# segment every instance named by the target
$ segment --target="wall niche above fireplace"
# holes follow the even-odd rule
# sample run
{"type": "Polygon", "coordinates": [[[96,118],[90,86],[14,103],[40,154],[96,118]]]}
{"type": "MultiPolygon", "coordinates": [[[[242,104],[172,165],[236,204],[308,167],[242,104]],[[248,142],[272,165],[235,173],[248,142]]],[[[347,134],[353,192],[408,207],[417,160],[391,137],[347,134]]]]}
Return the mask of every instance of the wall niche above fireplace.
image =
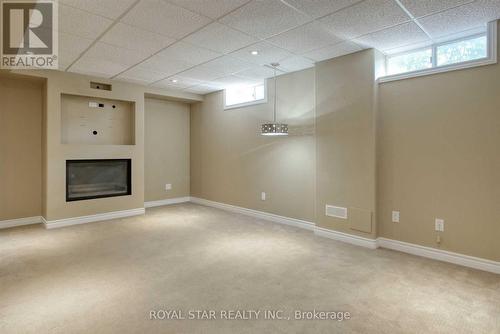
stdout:
{"type": "Polygon", "coordinates": [[[96,145],[135,145],[135,103],[132,102],[99,98],[66,94],[61,94],[61,139],[63,144],[96,145]]]}
{"type": "Polygon", "coordinates": [[[110,197],[131,195],[131,159],[100,159],[98,160],[66,160],[66,202],[73,201],[110,197]]]}

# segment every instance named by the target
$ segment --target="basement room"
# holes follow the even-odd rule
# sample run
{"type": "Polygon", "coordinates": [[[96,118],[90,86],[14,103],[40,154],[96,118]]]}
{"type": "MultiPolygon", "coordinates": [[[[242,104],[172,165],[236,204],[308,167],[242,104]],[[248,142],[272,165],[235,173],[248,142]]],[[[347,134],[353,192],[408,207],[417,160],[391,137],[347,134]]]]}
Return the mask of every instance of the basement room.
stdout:
{"type": "Polygon", "coordinates": [[[500,333],[500,65],[498,61],[500,0],[0,0],[0,334],[137,333],[402,333],[500,333]]]}

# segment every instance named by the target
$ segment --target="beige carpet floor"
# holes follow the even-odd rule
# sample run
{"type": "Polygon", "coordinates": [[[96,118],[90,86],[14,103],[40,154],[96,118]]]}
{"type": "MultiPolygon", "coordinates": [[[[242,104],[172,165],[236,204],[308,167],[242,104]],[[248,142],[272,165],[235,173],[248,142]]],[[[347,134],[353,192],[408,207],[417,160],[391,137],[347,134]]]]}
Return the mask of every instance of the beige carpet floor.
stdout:
{"type": "Polygon", "coordinates": [[[147,215],[51,230],[46,230],[39,225],[0,230],[0,333],[341,333],[500,333],[500,275],[483,272],[382,249],[370,250],[314,236],[311,232],[192,204],[147,209],[147,215]],[[216,310],[217,320],[150,320],[151,310],[181,310],[186,317],[189,310],[216,310]],[[351,313],[351,320],[294,320],[295,311],[314,311],[342,311],[351,313]],[[220,312],[231,310],[262,311],[258,320],[220,320],[220,312]],[[262,319],[264,310],[282,311],[283,320],[262,319]]]}

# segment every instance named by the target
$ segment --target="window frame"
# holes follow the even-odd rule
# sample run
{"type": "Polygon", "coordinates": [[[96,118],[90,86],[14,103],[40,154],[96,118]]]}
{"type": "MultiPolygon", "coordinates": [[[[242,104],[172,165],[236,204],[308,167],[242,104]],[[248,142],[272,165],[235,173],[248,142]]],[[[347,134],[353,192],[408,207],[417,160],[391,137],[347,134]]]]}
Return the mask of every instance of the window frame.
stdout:
{"type": "Polygon", "coordinates": [[[493,21],[488,23],[486,32],[472,34],[470,35],[455,39],[437,43],[424,47],[417,48],[387,56],[385,58],[385,68],[388,69],[388,60],[389,58],[428,49],[432,49],[432,67],[430,68],[384,76],[378,78],[377,81],[381,83],[405,79],[434,74],[480,66],[495,64],[497,63],[497,21],[493,21]],[[487,56],[483,58],[455,63],[452,64],[437,66],[437,48],[444,45],[479,37],[481,36],[486,36],[487,40],[487,56]]]}
{"type": "Polygon", "coordinates": [[[386,70],[386,74],[388,72],[389,64],[389,59],[395,57],[406,55],[418,52],[425,50],[431,50],[431,56],[432,62],[431,61],[431,66],[432,67],[423,69],[411,71],[398,73],[394,74],[389,74],[382,77],[392,77],[406,74],[411,73],[430,70],[434,68],[435,68],[434,62],[435,54],[435,50],[434,45],[428,45],[430,46],[421,47],[389,55],[385,56],[385,63],[384,65],[386,70]]]}
{"type": "MultiPolygon", "coordinates": [[[[227,89],[223,89],[223,96],[224,110],[236,109],[239,108],[244,107],[261,104],[267,103],[268,99],[267,79],[263,79],[264,93],[264,98],[262,99],[246,102],[230,105],[226,105],[226,93],[227,89]]],[[[248,87],[255,87],[260,85],[261,84],[257,84],[253,85],[248,85],[248,87]]]]}

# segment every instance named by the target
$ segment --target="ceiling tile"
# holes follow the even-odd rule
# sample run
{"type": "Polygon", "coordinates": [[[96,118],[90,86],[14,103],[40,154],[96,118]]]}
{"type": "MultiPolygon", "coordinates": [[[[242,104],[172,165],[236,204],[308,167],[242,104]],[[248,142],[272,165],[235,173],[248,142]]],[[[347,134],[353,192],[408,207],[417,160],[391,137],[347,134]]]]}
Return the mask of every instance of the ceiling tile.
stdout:
{"type": "Polygon", "coordinates": [[[403,6],[415,17],[419,17],[440,11],[448,9],[471,2],[473,0],[417,0],[419,1],[411,0],[400,0],[403,6]]]}
{"type": "Polygon", "coordinates": [[[207,0],[168,0],[168,2],[172,3],[190,10],[197,13],[207,16],[213,19],[216,19],[224,15],[250,1],[248,0],[217,0],[207,3],[207,0]]]}
{"type": "Polygon", "coordinates": [[[302,55],[308,58],[312,59],[316,61],[322,61],[324,60],[342,56],[348,54],[356,52],[362,50],[360,46],[354,43],[348,41],[346,42],[342,42],[338,44],[311,51],[302,55]]]}
{"type": "Polygon", "coordinates": [[[332,33],[324,28],[323,26],[316,22],[312,22],[293,29],[266,40],[280,47],[292,52],[298,53],[302,53],[325,46],[337,43],[341,41],[341,39],[337,37],[332,33]]]}
{"type": "Polygon", "coordinates": [[[126,70],[127,66],[120,64],[107,61],[97,61],[94,59],[90,59],[87,58],[83,59],[79,59],[78,62],[73,65],[67,70],[70,72],[78,73],[86,75],[101,77],[109,78],[125,70],[126,70]]]}
{"type": "Polygon", "coordinates": [[[153,71],[163,73],[167,76],[175,74],[194,66],[183,59],[173,58],[166,54],[164,56],[163,51],[159,53],[144,61],[140,64],[141,68],[147,69],[153,71]]]}
{"type": "Polygon", "coordinates": [[[194,86],[184,89],[184,91],[192,93],[204,95],[218,90],[219,89],[210,86],[204,85],[198,85],[194,86]]]}
{"type": "MultiPolygon", "coordinates": [[[[245,78],[251,80],[260,80],[274,76],[274,71],[273,69],[266,66],[259,66],[257,67],[253,67],[253,68],[242,71],[235,74],[236,76],[245,78]]],[[[279,69],[276,71],[276,75],[279,75],[284,73],[284,71],[279,69]]]]}
{"type": "Polygon", "coordinates": [[[63,5],[59,5],[59,31],[90,39],[95,39],[107,29],[111,25],[113,21],[104,17],[92,14],[82,10],[63,5]]]}
{"type": "Polygon", "coordinates": [[[371,47],[383,51],[394,48],[427,41],[431,41],[428,37],[415,23],[411,22],[369,34],[356,39],[355,42],[368,48],[371,47]]]}
{"type": "Polygon", "coordinates": [[[367,0],[353,6],[348,7],[333,14],[320,19],[320,22],[338,36],[344,39],[350,39],[385,28],[399,24],[410,20],[409,16],[392,0],[367,0]]]}
{"type": "Polygon", "coordinates": [[[91,47],[70,69],[70,71],[75,72],[86,73],[88,68],[89,73],[98,69],[102,74],[109,75],[115,75],[135,64],[141,61],[146,56],[143,52],[133,51],[116,47],[102,42],[98,42],[91,47]],[[110,69],[105,69],[107,65],[110,69]]]}
{"type": "Polygon", "coordinates": [[[192,86],[186,89],[203,89],[212,92],[222,90],[224,87],[224,85],[220,83],[208,82],[203,84],[192,86]]]}
{"type": "Polygon", "coordinates": [[[165,88],[173,88],[182,89],[193,86],[198,85],[203,83],[203,81],[191,79],[192,78],[187,78],[180,76],[177,76],[165,79],[153,84],[152,86],[156,87],[165,88]]]}
{"type": "Polygon", "coordinates": [[[228,56],[224,56],[219,58],[218,58],[198,66],[200,68],[205,68],[215,72],[221,73],[223,77],[224,76],[239,72],[244,70],[255,66],[254,64],[235,58],[228,56]]]}
{"type": "Polygon", "coordinates": [[[220,56],[220,54],[182,42],[177,42],[163,50],[141,63],[141,67],[154,71],[167,74],[168,75],[172,75],[188,69],[198,64],[202,63],[220,56]]]}
{"type": "Polygon", "coordinates": [[[247,47],[234,52],[229,55],[238,58],[242,60],[256,64],[261,65],[269,64],[273,62],[278,62],[283,59],[293,56],[293,54],[287,51],[268,43],[264,42],[260,42],[247,47]],[[257,51],[259,55],[252,55],[250,51],[257,51]]]}
{"type": "Polygon", "coordinates": [[[196,65],[221,56],[221,54],[210,50],[199,47],[180,41],[168,47],[160,52],[164,58],[168,61],[170,59],[175,59],[182,60],[193,65],[196,65]]]}
{"type": "Polygon", "coordinates": [[[178,74],[179,76],[192,80],[204,81],[208,81],[224,76],[224,74],[206,67],[197,66],[182,72],[178,74]]]}
{"type": "Polygon", "coordinates": [[[143,51],[149,54],[153,54],[162,49],[175,42],[175,39],[151,32],[147,31],[122,23],[116,23],[101,39],[103,42],[123,48],[133,50],[143,51]]]}
{"type": "Polygon", "coordinates": [[[297,71],[312,67],[314,66],[314,62],[307,58],[299,56],[293,56],[291,57],[280,61],[280,68],[281,68],[288,72],[297,71]]]}
{"type": "Polygon", "coordinates": [[[228,53],[243,47],[254,43],[258,41],[257,39],[216,22],[215,22],[188,36],[184,41],[212,50],[223,53],[228,53]]]}
{"type": "Polygon", "coordinates": [[[291,8],[279,0],[271,0],[261,1],[253,0],[253,1],[222,18],[220,22],[227,25],[256,37],[261,38],[267,38],[310,21],[309,17],[291,8]]]}
{"type": "Polygon", "coordinates": [[[327,15],[354,4],[359,2],[363,0],[285,0],[287,3],[301,11],[302,11],[314,18],[318,18],[327,15]]]}
{"type": "Polygon", "coordinates": [[[135,78],[130,77],[132,78],[115,77],[117,78],[113,78],[113,80],[121,81],[122,82],[136,84],[140,85],[147,86],[149,85],[148,81],[143,80],[135,78]]]}
{"type": "Polygon", "coordinates": [[[384,50],[385,55],[392,55],[404,52],[423,48],[431,46],[433,43],[433,41],[429,39],[427,40],[422,42],[411,44],[409,44],[389,49],[384,50]]]}
{"type": "Polygon", "coordinates": [[[118,79],[144,84],[150,84],[168,76],[163,73],[152,71],[139,65],[134,67],[119,75],[116,79],[118,79]]]}
{"type": "Polygon", "coordinates": [[[122,22],[156,33],[175,38],[181,38],[209,23],[210,19],[180,7],[168,3],[162,0],[142,0],[139,4],[134,7],[129,13],[122,18],[122,22]]]}
{"type": "Polygon", "coordinates": [[[448,35],[444,35],[440,37],[434,39],[435,43],[438,43],[450,41],[477,34],[479,34],[487,32],[487,25],[480,25],[480,26],[470,29],[454,33],[448,35]]]}
{"type": "Polygon", "coordinates": [[[183,86],[178,86],[170,85],[168,81],[162,81],[152,85],[152,87],[162,88],[165,89],[177,91],[180,91],[187,87],[183,86]]]}
{"type": "Polygon", "coordinates": [[[136,0],[59,0],[59,3],[62,4],[78,8],[98,15],[107,17],[112,19],[116,19],[126,11],[136,0]]]}
{"type": "Polygon", "coordinates": [[[121,48],[101,42],[97,42],[87,51],[83,57],[87,57],[91,58],[108,60],[113,61],[117,63],[127,65],[129,66],[139,62],[147,56],[147,52],[143,51],[133,51],[121,48]]]}
{"type": "Polygon", "coordinates": [[[58,33],[59,37],[58,42],[59,51],[58,55],[59,69],[64,71],[73,61],[77,59],[80,54],[86,50],[91,44],[93,40],[61,32],[58,33]]]}
{"type": "Polygon", "coordinates": [[[485,24],[490,21],[500,18],[500,0],[478,0],[473,3],[465,5],[436,14],[419,19],[418,20],[434,39],[435,38],[456,33],[462,31],[478,27],[485,24]]]}
{"type": "Polygon", "coordinates": [[[221,78],[216,79],[218,80],[213,80],[210,84],[210,86],[215,87],[217,87],[217,89],[222,89],[234,86],[245,85],[250,85],[255,84],[260,82],[264,79],[262,78],[256,79],[248,78],[244,78],[239,76],[233,75],[229,76],[228,76],[221,78]]]}

